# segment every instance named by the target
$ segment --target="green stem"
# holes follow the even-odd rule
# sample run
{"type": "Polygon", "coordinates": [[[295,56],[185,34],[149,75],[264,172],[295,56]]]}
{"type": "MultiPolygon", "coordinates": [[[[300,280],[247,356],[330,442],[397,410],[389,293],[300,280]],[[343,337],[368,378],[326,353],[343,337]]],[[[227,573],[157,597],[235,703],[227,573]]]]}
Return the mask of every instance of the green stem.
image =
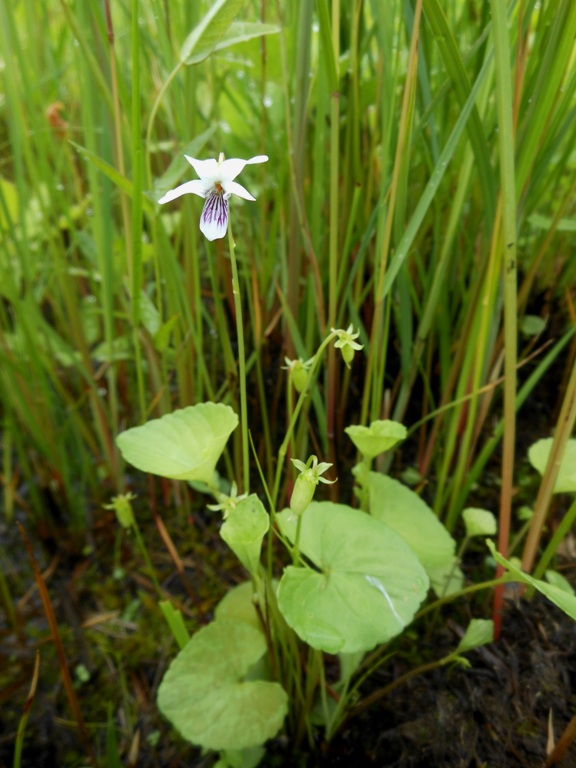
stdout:
{"type": "MultiPolygon", "coordinates": [[[[517,347],[517,230],[516,215],[515,146],[512,107],[513,103],[511,63],[506,0],[491,0],[495,57],[496,95],[498,114],[498,132],[501,185],[503,274],[504,278],[504,350],[505,354],[504,369],[504,428],[502,463],[502,484],[499,521],[498,551],[506,558],[508,550],[513,486],[514,457],[515,445],[515,414],[517,347]]],[[[494,609],[494,637],[499,638],[501,616],[503,605],[503,588],[499,587],[495,592],[494,609]]],[[[497,577],[503,573],[500,565],[496,572],[497,577]]]]}
{"type": "Polygon", "coordinates": [[[422,674],[450,663],[458,655],[455,651],[442,658],[422,665],[409,671],[397,678],[390,684],[373,692],[352,709],[347,719],[349,720],[364,711],[377,701],[388,695],[397,688],[409,680],[422,674]]]}
{"type": "Polygon", "coordinates": [[[571,529],[576,517],[576,501],[574,501],[551,538],[533,574],[534,578],[541,579],[545,573],[546,569],[552,558],[556,553],[561,542],[571,529]]]}
{"type": "Polygon", "coordinates": [[[184,63],[180,61],[176,66],[162,85],[150,112],[150,116],[148,122],[145,139],[146,157],[147,183],[151,184],[152,177],[151,164],[151,144],[152,128],[161,102],[168,88],[180,71],[184,63]]]}
{"type": "Polygon", "coordinates": [[[141,301],[140,295],[143,275],[142,256],[143,208],[142,196],[143,191],[140,86],[140,40],[139,17],[139,0],[132,0],[132,112],[131,117],[132,139],[132,162],[133,184],[132,217],[132,261],[130,279],[130,286],[132,305],[132,328],[134,347],[138,397],[142,421],[146,420],[146,407],[142,357],[139,336],[141,301]]]}
{"type": "MultiPolygon", "coordinates": [[[[448,663],[458,655],[455,650],[441,659],[424,664],[415,669],[411,670],[396,679],[389,685],[372,693],[351,710],[347,720],[358,715],[378,700],[389,694],[396,688],[416,676],[448,663]]],[[[415,620],[430,612],[437,609],[443,604],[472,593],[493,587],[497,587],[515,581],[506,573],[503,577],[467,587],[454,594],[438,599],[416,614],[415,620]]],[[[365,659],[362,666],[370,669],[355,685],[352,692],[357,691],[363,681],[372,674],[381,662],[380,656],[388,648],[384,645],[365,659]]]]}
{"type": "Polygon", "coordinates": [[[162,590],[146,546],[135,519],[131,526],[131,529],[135,536],[139,550],[146,564],[151,578],[160,598],[164,600],[165,596],[162,590]]]}
{"type": "Polygon", "coordinates": [[[415,615],[414,620],[420,619],[423,616],[444,604],[474,593],[480,591],[488,589],[516,581],[513,577],[506,573],[503,576],[469,586],[462,589],[449,595],[444,596],[429,604],[415,615]]]}
{"type": "Polygon", "coordinates": [[[40,653],[38,649],[36,651],[34,670],[30,690],[25,705],[23,714],[18,725],[17,733],[14,748],[14,752],[12,768],[20,768],[26,727],[29,715],[35,696],[39,673],[40,659],[40,653]]]}
{"type": "Polygon", "coordinates": [[[302,406],[314,380],[319,361],[323,352],[333,339],[337,338],[338,334],[332,331],[322,343],[314,356],[306,385],[300,394],[295,407],[291,415],[286,434],[278,452],[275,480],[272,497],[274,508],[276,508],[280,482],[284,460],[291,437],[302,406]]]}
{"type": "Polygon", "coordinates": [[[303,515],[301,513],[298,517],[294,545],[292,552],[293,567],[298,567],[299,563],[299,543],[301,531],[301,527],[302,519],[303,515]]]}
{"type": "MultiPolygon", "coordinates": [[[[340,255],[338,248],[339,220],[339,175],[340,147],[339,141],[340,131],[340,99],[338,75],[332,85],[330,103],[330,178],[329,243],[329,294],[328,329],[336,326],[337,302],[338,265],[340,255]]],[[[328,355],[327,406],[327,422],[330,451],[330,461],[335,462],[334,452],[336,383],[336,360],[335,349],[331,347],[328,355]]],[[[332,0],[332,46],[334,63],[339,61],[339,34],[340,4],[339,0],[332,0]]]]}
{"type": "Polygon", "coordinates": [[[235,250],[235,243],[233,239],[231,225],[229,220],[228,231],[229,248],[232,270],[232,284],[236,319],[238,350],[239,372],[240,400],[242,440],[243,468],[244,483],[243,488],[243,493],[249,493],[249,450],[246,381],[246,367],[243,320],[239,278],[235,250]]]}
{"type": "Polygon", "coordinates": [[[534,512],[524,550],[522,561],[522,569],[528,573],[532,571],[533,564],[536,556],[546,517],[567,442],[573,430],[576,419],[576,362],[575,360],[566,389],[564,398],[546,467],[534,506],[534,512]]]}

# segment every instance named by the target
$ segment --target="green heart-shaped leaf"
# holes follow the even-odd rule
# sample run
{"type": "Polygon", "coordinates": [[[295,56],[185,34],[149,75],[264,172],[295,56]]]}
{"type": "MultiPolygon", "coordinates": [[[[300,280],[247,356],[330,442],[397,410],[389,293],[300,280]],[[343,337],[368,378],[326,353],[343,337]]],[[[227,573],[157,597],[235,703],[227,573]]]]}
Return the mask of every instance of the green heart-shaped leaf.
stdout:
{"type": "MultiPolygon", "coordinates": [[[[566,444],[554,488],[554,493],[571,492],[576,492],[576,439],[569,439],[566,444]]],[[[533,467],[542,475],[544,475],[552,446],[553,438],[542,439],[531,445],[528,451],[528,458],[533,467]]]]}
{"type": "Polygon", "coordinates": [[[129,429],[117,436],[116,441],[125,460],[140,470],[172,479],[212,483],[215,467],[229,437],[238,424],[238,417],[230,407],[222,404],[207,402],[188,407],[148,422],[141,426],[129,429]]]}
{"type": "Polygon", "coordinates": [[[246,581],[228,590],[216,607],[214,613],[216,620],[231,620],[231,621],[248,623],[262,633],[262,625],[256,607],[256,603],[260,603],[260,607],[263,614],[265,614],[266,608],[255,594],[253,582],[246,581]]]}
{"type": "Polygon", "coordinates": [[[492,620],[478,619],[472,619],[456,650],[456,653],[464,653],[489,643],[493,642],[494,636],[494,628],[492,620]]]}
{"type": "Polygon", "coordinates": [[[220,533],[223,540],[227,543],[250,573],[256,573],[259,567],[260,555],[262,540],[269,528],[269,517],[262,503],[255,494],[251,494],[249,497],[239,502],[229,514],[222,526],[220,533]]]}
{"type": "Polygon", "coordinates": [[[465,525],[467,537],[484,536],[495,536],[497,529],[497,522],[493,513],[485,509],[469,507],[464,509],[462,513],[462,517],[465,525]]]}
{"type": "Polygon", "coordinates": [[[394,479],[371,471],[368,482],[371,514],[388,525],[402,537],[416,554],[428,574],[432,587],[438,596],[450,594],[462,589],[463,577],[455,558],[456,543],[428,505],[413,491],[394,479]]]}
{"type": "MultiPolygon", "coordinates": [[[[326,502],[312,502],[301,518],[299,549],[319,570],[289,566],[285,570],[278,589],[278,604],[287,622],[303,640],[313,647],[330,653],[366,651],[400,633],[412,619],[416,610],[426,595],[429,583],[427,575],[415,555],[401,537],[384,524],[362,512],[343,505],[326,502]]],[[[297,521],[291,510],[285,510],[276,516],[281,530],[291,541],[295,540],[297,521]]]]}
{"type": "Polygon", "coordinates": [[[371,423],[369,427],[361,426],[349,426],[345,430],[358,450],[366,457],[370,459],[375,457],[381,453],[387,451],[407,436],[407,431],[405,426],[398,422],[387,420],[377,420],[371,423]]]}
{"type": "Polygon", "coordinates": [[[202,747],[215,750],[244,749],[260,745],[275,735],[281,727],[287,711],[287,695],[279,683],[262,681],[245,681],[244,677],[266,652],[267,648],[263,633],[247,623],[227,620],[217,620],[197,632],[169,666],[158,690],[158,705],[161,711],[187,740],[202,747]]]}

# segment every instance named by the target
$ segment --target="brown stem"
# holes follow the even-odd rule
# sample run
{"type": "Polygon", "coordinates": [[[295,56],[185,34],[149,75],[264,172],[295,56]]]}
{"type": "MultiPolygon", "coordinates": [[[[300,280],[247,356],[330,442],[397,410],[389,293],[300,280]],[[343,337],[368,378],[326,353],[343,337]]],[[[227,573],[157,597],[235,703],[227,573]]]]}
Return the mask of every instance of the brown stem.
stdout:
{"type": "Polygon", "coordinates": [[[71,709],[76,721],[80,735],[84,743],[88,758],[93,766],[97,766],[96,757],[85,725],[68,666],[65,650],[59,633],[58,624],[48,590],[37,563],[29,540],[25,530],[21,524],[16,522],[21,534],[30,560],[48,624],[50,628],[58,660],[61,676],[71,709]]]}

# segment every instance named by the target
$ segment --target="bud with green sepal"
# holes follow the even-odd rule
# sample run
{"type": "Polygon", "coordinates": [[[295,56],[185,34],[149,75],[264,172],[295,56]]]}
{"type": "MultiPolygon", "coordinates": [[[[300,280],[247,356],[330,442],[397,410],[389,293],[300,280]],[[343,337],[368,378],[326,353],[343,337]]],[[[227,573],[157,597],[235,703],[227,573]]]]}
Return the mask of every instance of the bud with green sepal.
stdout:
{"type": "Polygon", "coordinates": [[[296,459],[292,459],[292,463],[300,472],[295,484],[290,503],[290,507],[293,513],[298,516],[302,515],[312,500],[316,487],[320,481],[325,484],[332,484],[337,480],[329,480],[320,476],[325,472],[333,465],[326,462],[319,463],[316,456],[313,454],[305,465],[302,461],[296,459]]]}
{"type": "Polygon", "coordinates": [[[355,341],[359,336],[359,332],[353,333],[353,326],[352,324],[345,330],[331,328],[331,332],[337,334],[338,338],[334,344],[335,348],[339,348],[341,351],[343,359],[347,367],[350,368],[350,365],[354,357],[355,351],[361,350],[364,346],[355,341]]]}
{"type": "Polygon", "coordinates": [[[132,528],[135,524],[135,520],[131,503],[136,497],[132,492],[127,492],[129,493],[119,495],[112,498],[111,503],[102,505],[106,509],[110,509],[114,510],[118,521],[123,528],[127,529],[132,528]]]}
{"type": "Polygon", "coordinates": [[[305,362],[301,357],[294,360],[285,357],[285,364],[284,369],[289,371],[289,379],[298,393],[301,394],[305,389],[308,383],[309,377],[309,370],[314,358],[314,356],[305,362]]]}

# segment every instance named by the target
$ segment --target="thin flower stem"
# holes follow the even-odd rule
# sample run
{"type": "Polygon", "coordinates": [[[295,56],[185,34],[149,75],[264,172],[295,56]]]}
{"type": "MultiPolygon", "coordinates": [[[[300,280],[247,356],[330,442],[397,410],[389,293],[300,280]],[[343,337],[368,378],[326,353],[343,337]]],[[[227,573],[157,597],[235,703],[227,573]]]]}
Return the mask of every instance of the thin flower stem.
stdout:
{"type": "Polygon", "coordinates": [[[246,366],[242,307],[238,270],[235,255],[235,243],[233,239],[231,224],[229,220],[228,227],[228,234],[229,250],[232,269],[232,284],[236,319],[238,350],[240,396],[240,407],[241,413],[240,418],[242,434],[243,474],[244,479],[242,492],[249,493],[249,451],[248,428],[246,382],[246,366]]]}
{"type": "Polygon", "coordinates": [[[155,101],[151,109],[145,137],[147,179],[149,184],[152,178],[151,161],[151,151],[152,129],[155,119],[157,113],[163,98],[169,87],[180,71],[184,63],[179,61],[176,66],[164,82],[158,93],[155,101]]]}
{"type": "Polygon", "coordinates": [[[138,547],[147,567],[152,581],[157,591],[160,598],[164,598],[164,594],[161,587],[145,543],[137,523],[135,519],[130,528],[130,530],[134,533],[138,547]]]}
{"type": "Polygon", "coordinates": [[[300,394],[295,407],[291,415],[290,421],[283,441],[278,452],[275,480],[272,497],[274,506],[276,509],[280,482],[285,457],[287,452],[288,445],[290,441],[300,412],[315,376],[319,361],[322,354],[331,341],[338,337],[338,333],[332,331],[322,343],[314,356],[306,385],[300,394]]]}
{"type": "Polygon", "coordinates": [[[292,552],[292,563],[294,567],[298,567],[300,558],[299,551],[299,543],[301,531],[301,527],[302,519],[303,515],[301,513],[298,517],[294,545],[292,552]]]}

